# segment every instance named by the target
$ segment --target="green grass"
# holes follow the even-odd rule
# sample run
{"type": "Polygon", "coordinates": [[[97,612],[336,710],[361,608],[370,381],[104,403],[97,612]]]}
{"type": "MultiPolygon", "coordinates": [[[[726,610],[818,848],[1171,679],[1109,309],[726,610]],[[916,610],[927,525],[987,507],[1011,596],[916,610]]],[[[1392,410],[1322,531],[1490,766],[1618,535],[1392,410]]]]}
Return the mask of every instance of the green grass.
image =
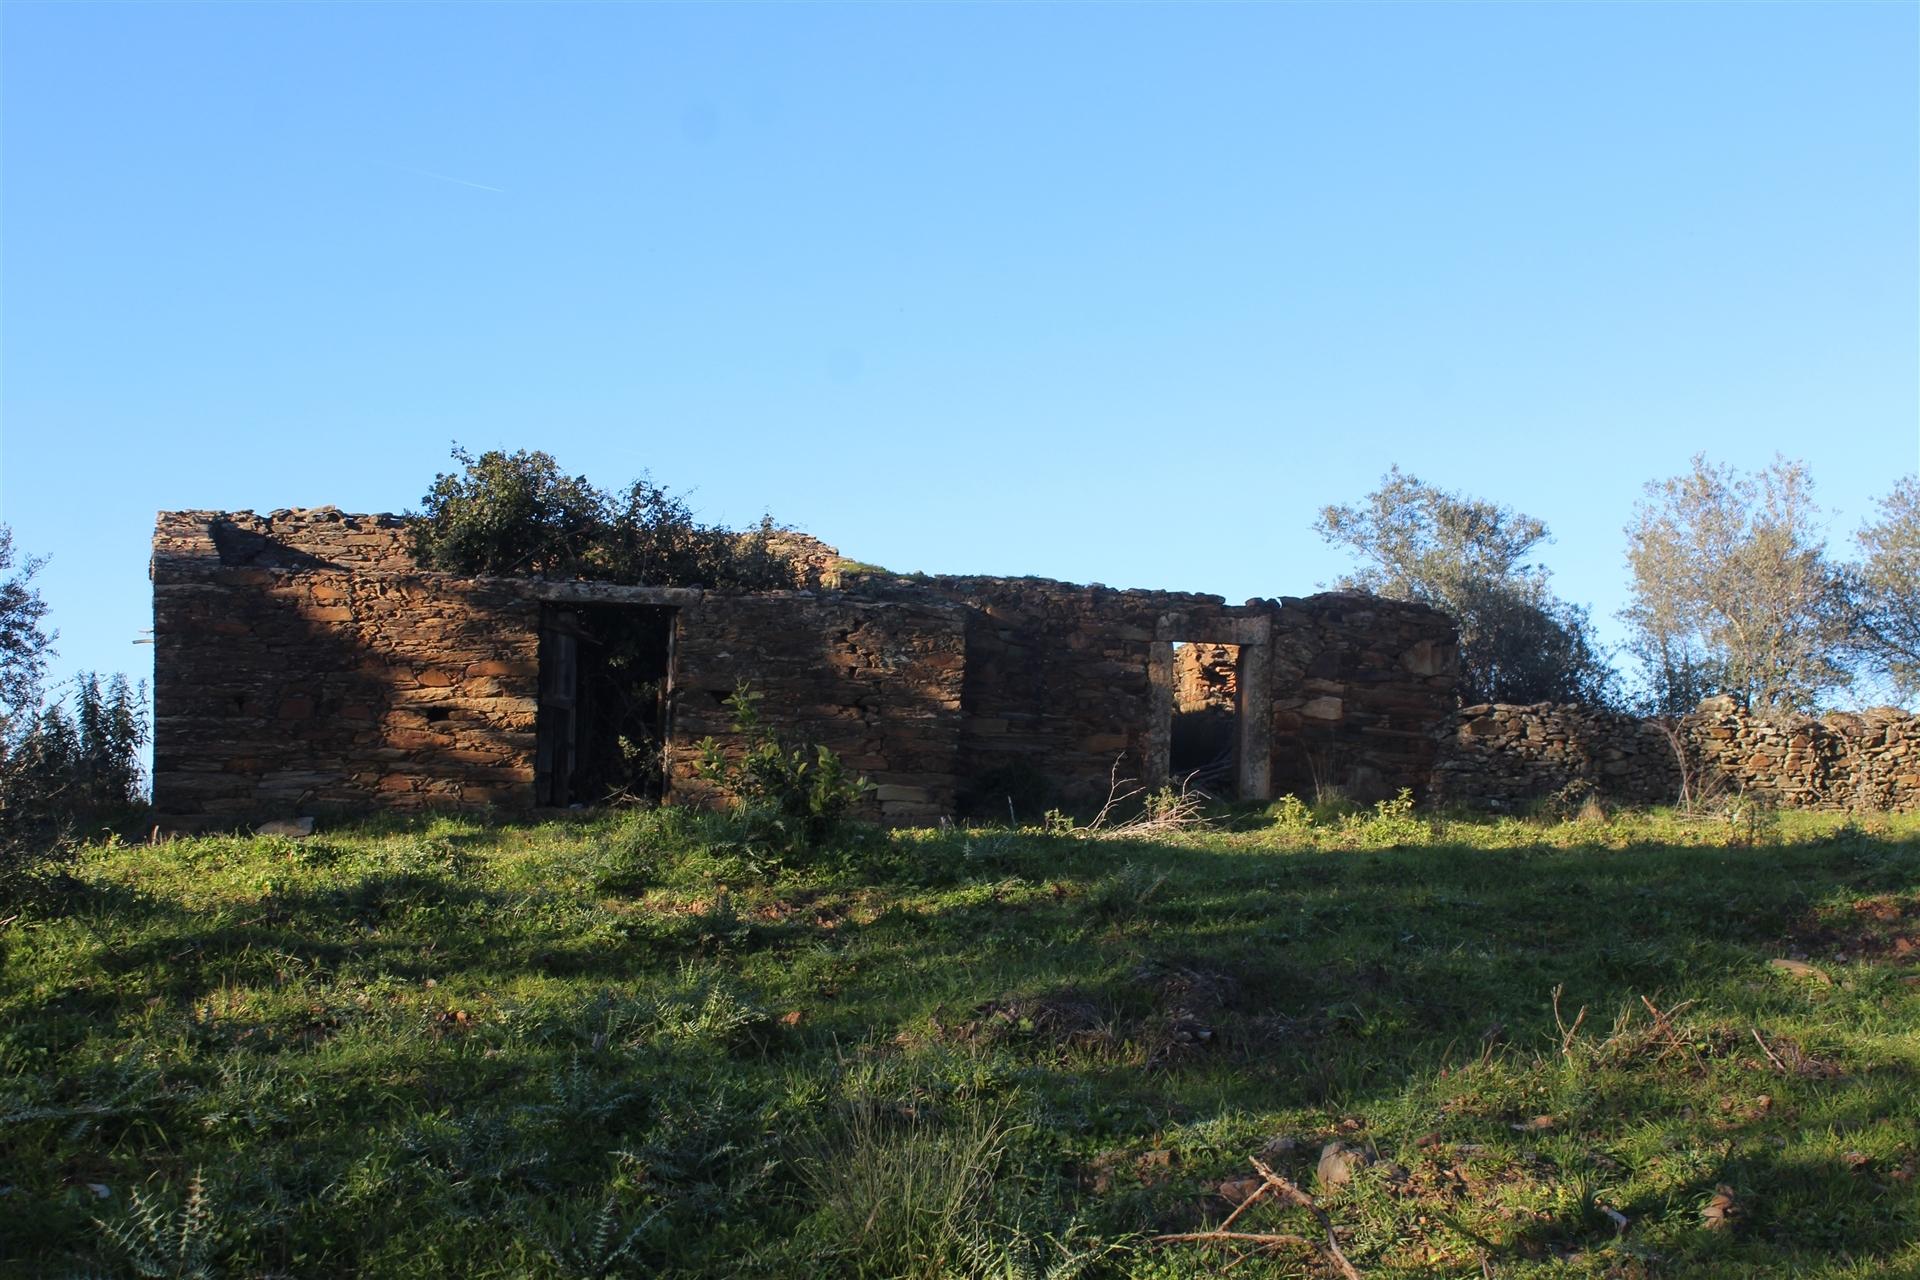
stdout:
{"type": "MultiPolygon", "coordinates": [[[[1206,834],[1131,841],[991,830],[871,834],[811,871],[758,867],[719,821],[666,812],[522,826],[442,818],[328,831],[308,840],[208,839],[87,849],[63,898],[0,909],[0,1269],[27,1275],[357,1275],[1208,1276],[1332,1275],[1315,1245],[1155,1244],[1153,1235],[1215,1227],[1247,1191],[1252,1155],[1319,1196],[1347,1255],[1366,1276],[1881,1276],[1920,1273],[1920,818],[1798,818],[1739,829],[1639,814],[1592,822],[1425,820],[1392,808],[1323,820],[1296,805],[1206,834]],[[1373,1158],[1346,1186],[1318,1188],[1315,1163],[1335,1140],[1373,1158]],[[1701,1214],[1720,1186],[1732,1192],[1730,1227],[1710,1231],[1701,1214]]],[[[1259,1204],[1234,1229],[1322,1238],[1306,1210],[1259,1204]]]]}

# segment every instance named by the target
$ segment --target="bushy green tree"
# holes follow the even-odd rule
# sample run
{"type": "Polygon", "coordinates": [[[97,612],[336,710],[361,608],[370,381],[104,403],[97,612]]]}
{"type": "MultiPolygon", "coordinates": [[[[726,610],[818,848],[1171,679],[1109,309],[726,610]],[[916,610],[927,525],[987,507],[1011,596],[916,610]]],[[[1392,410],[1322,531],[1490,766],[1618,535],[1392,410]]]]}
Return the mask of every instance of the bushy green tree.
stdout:
{"type": "Polygon", "coordinates": [[[149,737],[145,685],[131,686],[122,674],[103,680],[95,673],[80,673],[65,701],[50,701],[0,743],[0,838],[18,863],[37,853],[48,853],[65,838],[97,826],[114,824],[146,802],[146,777],[141,755],[149,737]]]}
{"type": "Polygon", "coordinates": [[[1854,618],[1846,571],[1828,559],[1811,478],[1803,463],[1779,458],[1762,472],[1746,474],[1696,455],[1688,474],[1649,483],[1627,530],[1633,601],[1623,615],[1636,633],[1632,648],[1642,661],[1646,701],[1652,710],[1676,714],[1690,710],[1704,692],[1728,692],[1756,711],[1805,711],[1852,681],[1848,657],[1854,618]]]}
{"type": "Polygon", "coordinates": [[[146,690],[133,688],[118,674],[105,682],[88,672],[75,679],[70,697],[71,711],[59,700],[43,705],[42,680],[53,637],[44,627],[46,606],[30,580],[42,562],[32,558],[16,563],[10,530],[0,525],[0,603],[0,885],[17,883],[47,864],[86,826],[123,817],[145,800],[141,752],[147,740],[146,690]]]}
{"type": "Polygon", "coordinates": [[[477,457],[456,446],[452,455],[462,470],[438,475],[422,501],[423,513],[409,516],[409,531],[415,556],[432,567],[470,575],[578,577],[586,574],[607,521],[606,496],[581,476],[566,476],[551,455],[536,451],[487,451],[477,457]]]}
{"type": "Polygon", "coordinates": [[[476,456],[456,447],[452,453],[461,469],[438,475],[422,501],[422,511],[408,514],[411,547],[418,561],[427,567],[460,574],[589,579],[620,583],[753,590],[777,589],[796,585],[793,566],[770,550],[771,518],[745,534],[699,523],[683,499],[643,477],[616,496],[596,487],[584,477],[566,475],[552,456],[540,451],[489,451],[476,456]]]}
{"type": "Polygon", "coordinates": [[[1352,506],[1330,505],[1322,510],[1314,528],[1327,543],[1348,549],[1362,566],[1336,584],[1390,598],[1427,603],[1453,616],[1460,635],[1459,693],[1465,701],[1526,703],[1552,701],[1606,704],[1612,700],[1613,671],[1593,640],[1587,610],[1558,598],[1551,590],[1549,571],[1530,557],[1551,536],[1543,521],[1506,507],[1442,490],[1396,468],[1383,477],[1380,487],[1352,506]]]}
{"type": "Polygon", "coordinates": [[[4,739],[13,725],[23,716],[30,720],[40,701],[40,684],[53,637],[44,627],[46,606],[31,581],[45,561],[35,557],[17,558],[10,528],[0,524],[0,739],[4,739]]]}
{"type": "Polygon", "coordinates": [[[1862,554],[1855,585],[1856,624],[1854,646],[1866,671],[1885,680],[1894,696],[1908,703],[1920,698],[1920,477],[1906,476],[1878,503],[1878,514],[1857,535],[1862,554]]]}
{"type": "Polygon", "coordinates": [[[770,549],[775,526],[770,516],[744,533],[699,523],[683,499],[644,478],[633,483],[609,507],[610,514],[594,556],[594,572],[610,581],[675,585],[698,585],[724,589],[778,589],[795,585],[794,568],[770,549]]]}

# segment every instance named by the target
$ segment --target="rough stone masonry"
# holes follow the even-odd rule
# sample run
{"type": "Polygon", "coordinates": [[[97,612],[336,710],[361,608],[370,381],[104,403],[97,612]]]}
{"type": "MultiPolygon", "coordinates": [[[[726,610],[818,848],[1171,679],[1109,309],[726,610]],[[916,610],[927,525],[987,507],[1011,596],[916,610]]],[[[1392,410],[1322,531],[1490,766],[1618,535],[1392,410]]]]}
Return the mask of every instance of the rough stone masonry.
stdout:
{"type": "Polygon", "coordinates": [[[1630,804],[1668,803],[1683,795],[1702,803],[1742,796],[1787,808],[1872,811],[1920,808],[1920,717],[1888,708],[1810,716],[1771,717],[1753,714],[1725,696],[1705,699],[1692,714],[1668,721],[1635,718],[1571,705],[1482,705],[1466,707],[1445,727],[1431,795],[1442,801],[1504,808],[1535,798],[1586,793],[1630,804]]]}
{"type": "Polygon", "coordinates": [[[319,510],[162,512],[154,536],[155,807],[177,827],[220,826],[313,812],[425,807],[521,809],[602,797],[568,790],[597,752],[601,769],[640,758],[668,804],[713,799],[694,768],[702,738],[734,743],[726,698],[742,680],[760,692],[763,720],[790,741],[824,744],[873,782],[872,816],[912,824],[971,812],[1001,817],[1013,803],[1074,805],[1103,798],[1115,776],[1158,785],[1171,779],[1175,717],[1189,709],[1196,677],[1212,688],[1210,711],[1232,704],[1231,758],[1224,790],[1247,801],[1334,784],[1360,799],[1428,785],[1455,707],[1456,636],[1450,619],[1428,607],[1339,593],[1228,604],[1217,596],[987,577],[901,577],[859,570],[814,539],[791,538],[809,585],[800,590],[743,594],[588,582],[462,577],[418,568],[397,517],[319,510]],[[1176,645],[1212,663],[1205,677],[1181,670],[1176,645]],[[640,652],[653,667],[619,665],[640,652]]]}

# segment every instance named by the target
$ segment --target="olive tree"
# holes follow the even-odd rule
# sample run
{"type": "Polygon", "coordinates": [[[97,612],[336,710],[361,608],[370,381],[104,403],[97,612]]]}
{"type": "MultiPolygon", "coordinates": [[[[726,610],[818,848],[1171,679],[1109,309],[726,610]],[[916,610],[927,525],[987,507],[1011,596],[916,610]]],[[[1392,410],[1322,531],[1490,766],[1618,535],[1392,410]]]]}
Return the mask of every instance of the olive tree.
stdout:
{"type": "Polygon", "coordinates": [[[1878,504],[1878,515],[1856,535],[1863,556],[1855,578],[1855,601],[1858,611],[1854,636],[1856,650],[1864,670],[1885,680],[1894,697],[1910,702],[1920,698],[1920,477],[1906,476],[1878,504]]]}
{"type": "Polygon", "coordinates": [[[1648,483],[1627,532],[1632,596],[1623,616],[1635,633],[1631,649],[1641,658],[1648,709],[1670,714],[1684,713],[1705,693],[1728,693],[1758,711],[1807,711],[1852,681],[1848,658],[1852,616],[1847,572],[1828,558],[1811,479],[1803,463],[1779,458],[1761,472],[1747,474],[1696,455],[1688,474],[1648,483]]]}
{"type": "Polygon", "coordinates": [[[1394,467],[1359,504],[1325,506],[1313,527],[1327,543],[1346,548],[1358,558],[1361,566],[1336,584],[1390,598],[1428,603],[1454,617],[1460,636],[1460,694],[1466,701],[1608,703],[1614,674],[1592,640],[1587,611],[1554,595],[1548,570],[1531,557],[1551,537],[1544,521],[1501,505],[1444,491],[1394,467]]]}

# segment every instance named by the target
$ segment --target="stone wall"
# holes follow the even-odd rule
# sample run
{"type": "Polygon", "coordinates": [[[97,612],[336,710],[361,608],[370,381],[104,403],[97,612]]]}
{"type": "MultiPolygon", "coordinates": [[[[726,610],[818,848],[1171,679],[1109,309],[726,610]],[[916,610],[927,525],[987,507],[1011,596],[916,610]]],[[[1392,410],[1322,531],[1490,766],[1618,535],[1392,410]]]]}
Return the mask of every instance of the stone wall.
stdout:
{"type": "Polygon", "coordinates": [[[816,537],[793,529],[775,529],[767,541],[768,550],[789,562],[794,568],[798,586],[809,589],[840,587],[841,566],[847,562],[837,550],[816,537]]]}
{"type": "Polygon", "coordinates": [[[962,795],[980,812],[1003,813],[1008,786],[1029,787],[1063,805],[1102,800],[1113,775],[1158,782],[1154,756],[1166,750],[1167,716],[1178,701],[1179,652],[1237,649],[1236,673],[1270,653],[1269,718],[1260,730],[1269,763],[1256,784],[1265,797],[1296,789],[1313,794],[1308,759],[1318,760],[1332,782],[1368,798],[1407,787],[1424,794],[1435,756],[1434,727],[1452,713],[1457,651],[1452,620],[1425,606],[1341,593],[1228,605],[1218,596],[1075,585],[1042,579],[940,577],[896,581],[896,590],[935,594],[967,608],[967,656],[961,753],[962,795]],[[1155,702],[1155,648],[1163,650],[1169,687],[1164,702],[1155,702]]]}
{"type": "Polygon", "coordinates": [[[1156,714],[1149,668],[1158,622],[1171,613],[1211,621],[1226,612],[1219,597],[1153,591],[1124,591],[1038,579],[942,577],[895,587],[895,595],[932,594],[964,609],[967,662],[959,767],[971,809],[1002,814],[1009,790],[1034,798],[1034,802],[1081,806],[1105,799],[1111,779],[1148,777],[1156,714]]]}
{"type": "Polygon", "coordinates": [[[152,566],[156,581],[176,565],[189,568],[215,555],[224,565],[314,570],[327,569],[413,574],[418,570],[407,548],[402,518],[391,515],[353,515],[331,507],[277,510],[263,515],[250,512],[185,511],[160,513],[156,525],[152,566]]]}
{"type": "MultiPolygon", "coordinates": [[[[1050,580],[845,574],[846,588],[746,594],[519,579],[464,578],[415,568],[399,519],[320,510],[162,513],[154,539],[156,670],[155,800],[161,812],[211,824],[338,806],[532,806],[540,731],[542,609],[630,605],[674,612],[665,775],[668,799],[710,799],[693,768],[698,740],[730,734],[724,700],[741,678],[761,690],[763,718],[792,740],[824,743],[877,784],[873,812],[890,822],[926,821],[962,810],[971,796],[998,817],[1009,785],[1066,806],[1099,801],[1114,774],[1156,783],[1168,774],[1170,723],[1178,698],[1174,643],[1239,657],[1225,670],[1251,709],[1235,723],[1237,783],[1244,798],[1310,788],[1315,772],[1359,795],[1425,785],[1436,749],[1435,728],[1451,712],[1454,648],[1451,622],[1428,608],[1342,594],[1226,605],[1218,596],[1073,585],[1050,580]]],[[[792,534],[810,580],[829,581],[844,562],[823,542],[792,534]]]]}
{"type": "Polygon", "coordinates": [[[710,788],[697,776],[698,744],[707,735],[738,750],[725,701],[743,679],[761,694],[760,719],[790,741],[824,744],[877,787],[870,800],[870,814],[890,823],[929,823],[953,812],[958,782],[966,628],[960,609],[939,601],[880,602],[794,592],[732,597],[709,595],[680,611],[676,633],[668,780],[668,794],[694,801],[710,799],[710,788]]]}
{"type": "Polygon", "coordinates": [[[1503,807],[1565,791],[1590,789],[1604,798],[1635,804],[1672,803],[1681,793],[1683,758],[1694,795],[1747,794],[1784,807],[1815,809],[1908,809],[1920,807],[1920,717],[1888,709],[1810,717],[1770,718],[1749,713],[1727,698],[1712,698],[1671,726],[1567,705],[1465,707],[1443,734],[1443,753],[1435,772],[1434,796],[1440,801],[1503,807]]]}
{"type": "Polygon", "coordinates": [[[154,801],[161,813],[221,821],[331,808],[529,804],[537,679],[537,606],[508,583],[393,571],[394,528],[327,511],[227,520],[209,513],[169,513],[161,518],[154,553],[155,719],[154,801]]]}
{"type": "Polygon", "coordinates": [[[1378,800],[1407,787],[1424,798],[1438,752],[1433,730],[1453,716],[1458,655],[1455,627],[1448,616],[1429,607],[1345,592],[1278,600],[1274,616],[1273,792],[1311,798],[1329,786],[1358,801],[1378,800]]]}
{"type": "Polygon", "coordinates": [[[1212,711],[1231,712],[1235,709],[1239,645],[1203,643],[1182,644],[1175,653],[1173,703],[1175,712],[1181,714],[1212,711]]]}

